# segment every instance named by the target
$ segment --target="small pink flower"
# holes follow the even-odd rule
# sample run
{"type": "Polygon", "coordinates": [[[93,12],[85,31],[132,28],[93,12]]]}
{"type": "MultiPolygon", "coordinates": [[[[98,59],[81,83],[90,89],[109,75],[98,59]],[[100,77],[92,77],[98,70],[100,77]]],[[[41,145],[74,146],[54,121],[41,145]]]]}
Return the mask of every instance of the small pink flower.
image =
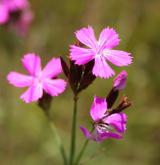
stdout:
{"type": "Polygon", "coordinates": [[[100,98],[95,96],[94,99],[93,103],[91,107],[90,114],[94,122],[94,130],[92,133],[87,130],[86,128],[82,127],[81,126],[81,130],[86,137],[87,138],[95,141],[100,142],[106,139],[110,138],[121,139],[126,129],[127,116],[123,113],[116,113],[109,115],[109,113],[107,109],[107,103],[105,98],[100,98]]]}
{"type": "Polygon", "coordinates": [[[1,0],[0,3],[0,25],[6,25],[15,29],[18,34],[24,36],[26,33],[27,35],[28,30],[33,19],[33,14],[30,9],[30,6],[28,0],[1,0]]]}
{"type": "Polygon", "coordinates": [[[121,72],[116,76],[116,78],[114,80],[114,85],[113,86],[116,90],[120,90],[124,89],[126,85],[126,81],[128,76],[127,72],[125,70],[121,72]]]}
{"type": "Polygon", "coordinates": [[[54,58],[45,66],[43,70],[41,68],[41,60],[39,56],[32,53],[24,55],[24,56],[22,60],[23,65],[26,70],[29,74],[30,75],[26,75],[19,73],[13,71],[8,74],[7,78],[10,84],[15,85],[13,86],[21,88],[26,87],[28,87],[28,90],[23,94],[19,97],[27,103],[29,103],[35,101],[36,101],[43,96],[43,90],[47,93],[52,96],[57,96],[63,92],[64,92],[66,86],[66,82],[64,80],[60,79],[56,79],[56,78],[62,71],[60,60],[59,58],[54,58]]]}
{"type": "Polygon", "coordinates": [[[32,22],[33,18],[34,17],[32,12],[29,10],[25,10],[27,11],[24,11],[21,15],[20,19],[11,26],[15,29],[15,30],[17,33],[18,34],[21,36],[25,36],[28,32],[30,26],[32,22]]]}
{"type": "Polygon", "coordinates": [[[103,29],[101,33],[100,34],[98,41],[96,40],[93,28],[89,26],[88,28],[83,28],[76,32],[76,37],[80,42],[86,46],[85,48],[83,47],[79,47],[75,45],[71,45],[70,50],[70,56],[71,60],[75,61],[76,64],[81,65],[85,64],[94,59],[95,60],[95,64],[92,71],[95,76],[103,78],[107,78],[111,77],[115,74],[112,68],[110,67],[106,61],[108,61],[119,67],[124,66],[126,66],[132,63],[132,58],[129,53],[122,51],[118,50],[114,50],[112,49],[118,45],[119,45],[120,40],[118,35],[114,29],[108,27],[108,28],[103,29]]]}

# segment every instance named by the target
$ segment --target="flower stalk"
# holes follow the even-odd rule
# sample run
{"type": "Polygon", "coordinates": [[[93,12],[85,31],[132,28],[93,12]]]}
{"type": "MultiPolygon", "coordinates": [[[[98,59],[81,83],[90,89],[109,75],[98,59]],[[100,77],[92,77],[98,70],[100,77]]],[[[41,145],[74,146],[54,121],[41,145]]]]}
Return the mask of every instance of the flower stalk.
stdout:
{"type": "Polygon", "coordinates": [[[87,138],[82,148],[75,161],[75,165],[78,165],[79,164],[82,157],[89,142],[89,138],[88,140],[87,138]]]}
{"type": "MultiPolygon", "coordinates": [[[[83,146],[78,155],[75,161],[75,165],[79,165],[81,159],[90,141],[90,139],[86,139],[86,141],[85,141],[83,146]]],[[[94,126],[91,131],[91,134],[94,130],[94,126]]]]}
{"type": "Polygon", "coordinates": [[[78,98],[76,93],[74,96],[74,105],[73,112],[72,125],[71,140],[70,152],[69,165],[74,165],[74,161],[76,150],[76,133],[77,119],[77,104],[78,98]]]}
{"type": "Polygon", "coordinates": [[[54,133],[55,138],[59,148],[63,161],[63,164],[66,165],[67,165],[67,159],[65,151],[62,143],[56,128],[53,122],[50,120],[49,123],[53,133],[54,133]]]}
{"type": "MultiPolygon", "coordinates": [[[[67,165],[67,158],[64,147],[62,143],[61,139],[58,133],[57,129],[52,120],[49,113],[50,106],[45,106],[45,103],[44,105],[45,101],[43,99],[43,97],[39,102],[39,105],[43,111],[48,120],[49,124],[53,134],[54,134],[55,138],[61,154],[63,160],[63,164],[66,165],[67,165]]],[[[49,100],[48,105],[50,105],[51,100],[49,100]]],[[[46,97],[44,97],[44,98],[46,101],[46,97]]]]}

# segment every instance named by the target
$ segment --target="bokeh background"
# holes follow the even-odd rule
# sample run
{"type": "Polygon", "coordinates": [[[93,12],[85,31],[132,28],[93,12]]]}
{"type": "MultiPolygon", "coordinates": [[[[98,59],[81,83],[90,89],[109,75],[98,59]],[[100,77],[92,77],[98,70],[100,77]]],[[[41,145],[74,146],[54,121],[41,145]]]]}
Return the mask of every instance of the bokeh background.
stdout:
{"type": "MultiPolygon", "coordinates": [[[[69,45],[74,42],[74,31],[85,26],[92,25],[97,34],[105,27],[109,26],[115,28],[120,35],[121,41],[119,48],[130,52],[134,55],[134,63],[130,66],[125,68],[129,74],[128,83],[126,88],[120,95],[127,95],[134,103],[132,107],[126,112],[128,115],[128,128],[124,139],[119,141],[115,140],[106,140],[104,143],[98,144],[91,142],[82,161],[84,165],[129,165],[160,165],[160,68],[160,0],[79,0],[30,0],[31,6],[35,14],[35,19],[28,35],[26,38],[21,38],[11,31],[8,31],[4,28],[0,27],[0,165],[62,165],[55,139],[49,127],[48,122],[41,110],[35,103],[31,104],[26,104],[19,99],[19,95],[24,91],[10,86],[6,80],[6,74],[11,70],[16,70],[20,72],[24,72],[20,60],[26,52],[36,52],[42,57],[44,65],[51,57],[62,55],[67,57],[69,45]]],[[[58,129],[68,154],[69,149],[72,109],[73,105],[72,100],[73,96],[69,86],[65,93],[53,100],[52,104],[51,115],[58,129]]],[[[90,126],[90,122],[89,109],[95,94],[104,97],[111,88],[113,79],[106,80],[96,79],[92,85],[86,90],[80,94],[78,109],[78,126],[83,125],[90,126]]],[[[78,142],[76,150],[80,150],[85,138],[77,127],[78,142]]],[[[116,69],[117,73],[124,68],[116,69]]]]}

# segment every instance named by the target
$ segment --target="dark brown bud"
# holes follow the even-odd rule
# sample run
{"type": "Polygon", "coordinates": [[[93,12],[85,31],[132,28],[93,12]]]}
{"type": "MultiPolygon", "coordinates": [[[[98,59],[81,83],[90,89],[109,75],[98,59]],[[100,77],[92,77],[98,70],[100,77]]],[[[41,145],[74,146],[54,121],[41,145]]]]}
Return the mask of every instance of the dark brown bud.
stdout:
{"type": "Polygon", "coordinates": [[[70,66],[69,81],[70,85],[74,93],[78,93],[78,89],[82,74],[82,69],[83,67],[76,64],[72,61],[70,61],[70,66]]]}
{"type": "Polygon", "coordinates": [[[83,90],[89,86],[96,78],[96,76],[92,74],[92,70],[94,65],[94,60],[93,60],[89,62],[85,65],[83,65],[83,73],[80,83],[78,90],[78,92],[82,91],[83,90]]]}
{"type": "Polygon", "coordinates": [[[114,89],[116,88],[112,88],[107,97],[106,100],[108,108],[108,109],[112,108],[112,107],[117,99],[119,95],[119,91],[117,90],[114,89]]]}
{"type": "Polygon", "coordinates": [[[70,76],[69,75],[69,68],[67,64],[61,56],[60,55],[61,64],[63,71],[66,77],[70,76]]]}

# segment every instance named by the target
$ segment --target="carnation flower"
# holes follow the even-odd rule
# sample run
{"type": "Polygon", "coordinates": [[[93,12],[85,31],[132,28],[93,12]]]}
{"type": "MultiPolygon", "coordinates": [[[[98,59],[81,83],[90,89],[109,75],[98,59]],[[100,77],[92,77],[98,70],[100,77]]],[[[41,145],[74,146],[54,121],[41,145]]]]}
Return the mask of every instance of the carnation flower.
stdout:
{"type": "Polygon", "coordinates": [[[42,97],[44,92],[45,92],[52,96],[57,96],[63,92],[64,92],[66,86],[66,82],[64,80],[60,79],[56,79],[56,78],[62,71],[60,60],[59,58],[54,58],[50,61],[48,63],[44,68],[42,71],[41,66],[41,60],[39,56],[35,54],[31,53],[24,55],[22,62],[24,67],[29,74],[30,75],[26,75],[19,73],[13,71],[8,74],[7,78],[10,84],[15,85],[13,86],[21,88],[26,87],[28,87],[28,90],[19,97],[27,103],[29,103],[35,101],[36,101],[42,97]]]}
{"type": "Polygon", "coordinates": [[[94,31],[92,27],[89,26],[88,28],[83,28],[79,30],[75,33],[76,37],[76,38],[85,46],[81,47],[75,45],[71,45],[70,48],[70,56],[71,60],[75,61],[75,63],[79,65],[83,65],[94,59],[95,63],[92,71],[95,76],[98,77],[103,78],[107,78],[111,77],[115,74],[113,70],[108,64],[108,62],[110,62],[115,65],[120,67],[122,66],[126,66],[132,63],[132,58],[129,53],[124,51],[118,50],[116,50],[112,49],[118,45],[119,45],[120,40],[118,35],[114,29],[109,27],[102,30],[102,33],[101,31],[98,41],[95,37],[94,31]]]}
{"type": "Polygon", "coordinates": [[[28,0],[0,0],[0,25],[6,26],[6,25],[14,29],[15,29],[18,34],[23,36],[27,34],[28,30],[33,19],[33,14],[30,9],[30,6],[28,0]]]}
{"type": "Polygon", "coordinates": [[[125,133],[126,127],[127,117],[125,113],[122,113],[124,112],[110,114],[109,110],[107,109],[107,105],[106,98],[100,98],[95,96],[90,110],[90,114],[93,121],[93,125],[94,129],[92,132],[89,132],[87,128],[81,127],[81,129],[83,133],[86,137],[87,138],[95,141],[100,142],[106,139],[111,138],[120,139],[122,138],[124,133],[125,133]]]}

